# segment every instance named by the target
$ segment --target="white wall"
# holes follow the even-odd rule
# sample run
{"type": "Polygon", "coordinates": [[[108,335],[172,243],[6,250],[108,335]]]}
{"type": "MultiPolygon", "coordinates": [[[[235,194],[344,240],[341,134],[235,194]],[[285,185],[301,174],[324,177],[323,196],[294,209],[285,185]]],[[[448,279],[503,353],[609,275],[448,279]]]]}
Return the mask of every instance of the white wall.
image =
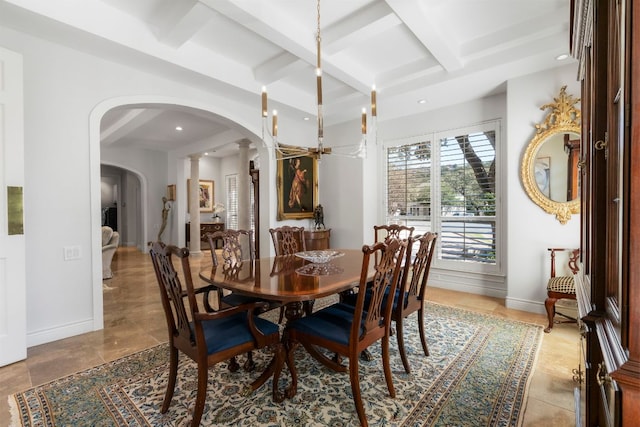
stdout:
{"type": "Polygon", "coordinates": [[[507,208],[508,222],[507,227],[508,263],[508,296],[506,300],[506,307],[544,313],[543,303],[546,296],[546,282],[549,275],[548,247],[579,247],[579,232],[580,220],[579,215],[573,215],[571,220],[565,225],[560,224],[553,215],[548,214],[530,200],[525,191],[520,178],[520,164],[528,143],[535,135],[535,124],[540,123],[546,116],[549,110],[541,111],[539,107],[554,100],[558,95],[561,87],[567,84],[567,93],[580,98],[580,86],[576,79],[576,66],[571,64],[554,70],[533,74],[508,82],[507,101],[507,115],[508,119],[507,134],[507,208]]]}

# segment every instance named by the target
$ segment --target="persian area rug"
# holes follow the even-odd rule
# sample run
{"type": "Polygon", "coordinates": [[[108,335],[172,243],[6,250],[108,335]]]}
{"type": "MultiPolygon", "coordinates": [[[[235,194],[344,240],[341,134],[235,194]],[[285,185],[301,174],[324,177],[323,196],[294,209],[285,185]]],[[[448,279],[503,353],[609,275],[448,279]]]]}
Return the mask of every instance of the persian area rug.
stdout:
{"type": "MultiPolygon", "coordinates": [[[[405,343],[412,372],[405,374],[399,355],[395,335],[391,340],[390,350],[396,398],[389,397],[380,358],[380,345],[369,347],[374,357],[370,362],[360,362],[361,388],[366,412],[370,426],[518,426],[521,422],[529,383],[542,337],[542,327],[474,313],[428,302],[425,321],[430,357],[425,357],[421,349],[415,314],[406,321],[405,343]]],[[[15,426],[188,426],[196,389],[196,367],[188,358],[181,356],[176,390],[169,410],[165,415],[159,412],[165,391],[168,369],[168,347],[164,344],[103,365],[9,396],[15,426]]],[[[253,352],[259,369],[249,373],[241,370],[231,374],[223,363],[210,370],[206,404],[201,426],[350,426],[358,424],[348,373],[336,373],[325,368],[299,347],[295,357],[299,375],[298,392],[294,398],[275,405],[271,398],[271,380],[247,397],[242,395],[243,388],[266,366],[270,356],[267,352],[253,352]]],[[[280,381],[286,387],[290,378],[286,368],[280,381]]]]}

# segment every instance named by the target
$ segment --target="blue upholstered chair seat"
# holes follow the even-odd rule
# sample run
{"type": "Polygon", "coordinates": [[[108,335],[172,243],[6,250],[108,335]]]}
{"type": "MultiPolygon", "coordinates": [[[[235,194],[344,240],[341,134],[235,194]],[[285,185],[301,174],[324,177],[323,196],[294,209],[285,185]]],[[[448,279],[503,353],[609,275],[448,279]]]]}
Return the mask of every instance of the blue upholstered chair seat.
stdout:
{"type": "Polygon", "coordinates": [[[261,299],[254,297],[243,295],[236,293],[232,293],[227,295],[222,298],[222,302],[230,306],[238,306],[244,304],[262,301],[261,299]]]}
{"type": "MultiPolygon", "coordinates": [[[[246,313],[238,313],[238,314],[220,319],[208,320],[202,322],[203,329],[205,340],[207,344],[207,350],[208,354],[219,352],[254,340],[246,322],[246,313]]],[[[268,335],[278,333],[279,329],[278,325],[260,317],[254,316],[255,325],[263,334],[268,335]]],[[[191,326],[193,331],[193,324],[191,326]]]]}
{"type": "MultiPolygon", "coordinates": [[[[345,345],[348,345],[354,314],[354,306],[344,303],[337,303],[322,309],[312,314],[295,320],[289,323],[288,328],[297,330],[303,333],[316,336],[345,345]]],[[[365,331],[361,325],[361,333],[365,331]]],[[[366,313],[364,313],[362,318],[366,317],[366,313]]]]}
{"type": "MultiPolygon", "coordinates": [[[[342,303],[349,305],[355,306],[357,298],[357,294],[349,294],[345,296],[344,295],[342,303]]],[[[397,289],[395,293],[395,298],[393,304],[392,312],[396,311],[398,300],[399,302],[400,289],[397,289]]],[[[371,298],[371,294],[370,290],[367,290],[367,294],[365,296],[365,309],[369,306],[371,298]]],[[[385,294],[383,298],[382,307],[386,307],[388,295],[389,294],[390,288],[386,288],[385,294]]],[[[409,294],[405,292],[405,297],[404,301],[406,302],[409,294]]]]}

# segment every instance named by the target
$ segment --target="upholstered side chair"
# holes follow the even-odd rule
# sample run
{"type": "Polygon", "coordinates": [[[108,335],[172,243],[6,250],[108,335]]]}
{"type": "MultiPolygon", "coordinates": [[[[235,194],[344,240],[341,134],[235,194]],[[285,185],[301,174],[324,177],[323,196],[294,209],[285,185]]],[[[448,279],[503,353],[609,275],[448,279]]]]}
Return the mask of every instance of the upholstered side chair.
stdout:
{"type": "Polygon", "coordinates": [[[111,267],[112,261],[119,244],[119,233],[108,226],[102,226],[101,230],[102,236],[102,257],[103,279],[110,279],[114,276],[111,267]]]}
{"type": "Polygon", "coordinates": [[[556,311],[555,305],[558,300],[563,299],[576,299],[575,281],[574,276],[579,272],[578,262],[580,249],[554,248],[548,248],[550,256],[550,277],[547,283],[547,297],[545,301],[545,306],[548,318],[548,325],[544,332],[549,333],[553,327],[555,314],[558,314],[566,318],[571,322],[575,322],[576,319],[556,311]],[[566,265],[564,273],[557,275],[556,258],[558,253],[566,253],[566,265]]]}

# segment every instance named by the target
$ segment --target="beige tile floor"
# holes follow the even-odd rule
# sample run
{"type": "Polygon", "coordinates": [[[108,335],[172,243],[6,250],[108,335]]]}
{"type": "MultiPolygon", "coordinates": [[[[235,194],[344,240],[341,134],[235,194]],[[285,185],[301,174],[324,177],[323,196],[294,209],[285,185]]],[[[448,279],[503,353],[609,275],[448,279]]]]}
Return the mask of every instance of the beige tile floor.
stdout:
{"type": "MultiPolygon", "coordinates": [[[[132,248],[119,248],[113,262],[114,278],[104,282],[104,329],[29,348],[27,360],[0,368],[0,427],[8,426],[10,421],[7,397],[13,393],[83,370],[166,341],[166,329],[156,281],[148,255],[143,254],[132,248]]],[[[579,335],[575,324],[557,324],[550,334],[545,334],[526,403],[524,426],[574,426],[575,422],[572,371],[578,364],[579,335]]],[[[494,298],[430,287],[428,291],[428,299],[439,303],[516,320],[545,325],[545,316],[505,308],[503,299],[494,298]]],[[[206,251],[204,257],[192,259],[192,266],[196,271],[202,263],[211,262],[206,251]]]]}

